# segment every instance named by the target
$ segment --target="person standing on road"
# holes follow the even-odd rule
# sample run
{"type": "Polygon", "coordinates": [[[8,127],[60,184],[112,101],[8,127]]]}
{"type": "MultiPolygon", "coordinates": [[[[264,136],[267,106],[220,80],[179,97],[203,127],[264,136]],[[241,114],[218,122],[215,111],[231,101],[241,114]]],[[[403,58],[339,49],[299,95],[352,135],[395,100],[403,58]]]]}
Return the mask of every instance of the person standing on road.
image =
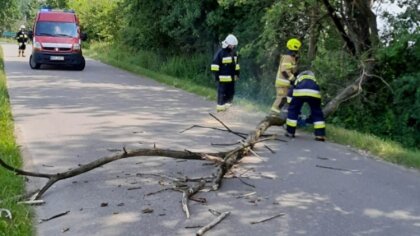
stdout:
{"type": "Polygon", "coordinates": [[[284,106],[288,103],[287,98],[288,89],[295,79],[294,75],[297,71],[297,66],[298,52],[302,44],[297,38],[292,38],[287,41],[286,47],[287,45],[287,52],[283,55],[281,55],[277,74],[275,83],[276,93],[276,98],[271,108],[271,115],[279,115],[283,106],[284,106]]]}
{"type": "Polygon", "coordinates": [[[214,57],[213,61],[211,65],[211,70],[215,76],[215,80],[217,87],[217,102],[216,111],[219,112],[227,110],[232,104],[233,99],[235,92],[235,80],[239,79],[240,68],[237,54],[235,50],[238,44],[238,40],[233,34],[229,34],[222,43],[222,48],[218,50],[214,57]]]}
{"type": "Polygon", "coordinates": [[[16,38],[17,41],[19,46],[18,48],[19,52],[18,56],[19,58],[22,54],[22,57],[25,57],[25,54],[26,44],[28,40],[28,36],[25,31],[25,26],[21,24],[20,29],[17,33],[15,38],[16,38]]]}
{"type": "Polygon", "coordinates": [[[325,141],[325,124],[324,117],[321,106],[321,97],[319,85],[317,83],[314,73],[308,70],[302,72],[298,75],[293,88],[292,93],[292,98],[288,108],[288,114],[286,122],[287,128],[286,136],[291,138],[295,137],[295,132],[298,122],[298,117],[301,111],[302,107],[304,103],[308,103],[311,111],[310,117],[314,125],[315,140],[320,141],[325,141]]]}

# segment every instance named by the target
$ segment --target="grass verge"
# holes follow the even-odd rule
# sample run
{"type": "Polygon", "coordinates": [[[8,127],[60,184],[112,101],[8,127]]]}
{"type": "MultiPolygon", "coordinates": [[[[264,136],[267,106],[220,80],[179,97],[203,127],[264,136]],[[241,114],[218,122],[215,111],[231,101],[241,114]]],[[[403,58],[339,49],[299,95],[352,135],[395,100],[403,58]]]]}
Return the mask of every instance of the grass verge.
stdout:
{"type": "MultiPolygon", "coordinates": [[[[23,194],[25,190],[24,179],[22,176],[18,176],[2,168],[0,171],[0,208],[2,208],[10,210],[12,214],[12,220],[0,216],[0,236],[27,236],[33,234],[32,219],[32,212],[30,207],[18,203],[11,198],[23,194]]],[[[22,164],[19,148],[16,144],[14,134],[14,127],[6,84],[6,79],[4,69],[2,46],[0,46],[0,158],[9,164],[16,167],[20,167],[22,164]]]]}
{"type": "MultiPolygon", "coordinates": [[[[154,57],[149,55],[142,58],[135,55],[122,49],[115,49],[104,43],[94,43],[90,45],[90,49],[86,51],[88,56],[95,58],[106,63],[120,68],[155,80],[205,97],[206,99],[215,100],[215,89],[211,89],[203,85],[196,84],[187,78],[181,79],[173,76],[163,75],[164,71],[154,71],[144,68],[150,64],[157,65],[156,59],[153,59],[154,63],[145,63],[145,57],[152,58],[154,57]]],[[[337,143],[347,145],[370,152],[372,154],[380,157],[387,161],[409,167],[420,169],[420,150],[410,150],[395,142],[385,140],[369,134],[365,134],[355,131],[348,130],[338,127],[332,125],[328,125],[328,139],[337,143]]],[[[237,104],[251,111],[269,111],[267,106],[256,104],[245,99],[235,99],[237,104]]]]}

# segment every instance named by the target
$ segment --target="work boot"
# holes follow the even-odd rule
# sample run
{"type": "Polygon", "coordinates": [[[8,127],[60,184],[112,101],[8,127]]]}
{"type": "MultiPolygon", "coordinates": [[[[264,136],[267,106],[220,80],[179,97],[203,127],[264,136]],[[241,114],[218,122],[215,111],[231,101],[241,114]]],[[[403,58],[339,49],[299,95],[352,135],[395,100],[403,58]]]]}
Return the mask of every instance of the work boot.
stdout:
{"type": "Polygon", "coordinates": [[[315,140],[318,141],[324,142],[326,140],[325,136],[315,136],[315,140]]]}
{"type": "Polygon", "coordinates": [[[294,134],[287,132],[286,131],[285,136],[291,138],[295,138],[295,134],[294,134]]]}
{"type": "Polygon", "coordinates": [[[216,108],[217,113],[218,112],[222,112],[226,111],[227,107],[224,105],[217,105],[216,108]]]}

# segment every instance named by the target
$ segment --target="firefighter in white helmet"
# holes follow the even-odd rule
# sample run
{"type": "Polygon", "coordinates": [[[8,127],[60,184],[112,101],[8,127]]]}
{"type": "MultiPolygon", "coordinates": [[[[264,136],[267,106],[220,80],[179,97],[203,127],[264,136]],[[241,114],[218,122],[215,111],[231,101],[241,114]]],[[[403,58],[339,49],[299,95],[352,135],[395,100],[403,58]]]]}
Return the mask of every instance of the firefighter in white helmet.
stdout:
{"type": "Polygon", "coordinates": [[[235,50],[238,44],[238,40],[233,34],[229,34],[222,43],[222,48],[219,49],[215,55],[213,61],[211,65],[211,71],[214,73],[217,86],[217,104],[216,108],[217,112],[224,111],[231,106],[235,92],[235,80],[239,79],[239,74],[240,68],[237,54],[235,50]]]}
{"type": "Polygon", "coordinates": [[[271,108],[271,114],[276,115],[280,114],[280,111],[283,110],[287,111],[287,103],[291,101],[287,101],[287,93],[290,86],[295,79],[294,75],[297,71],[297,64],[298,52],[302,44],[297,38],[292,38],[287,41],[286,47],[287,45],[287,52],[283,55],[281,55],[277,74],[275,83],[276,93],[276,98],[271,108]]]}
{"type": "Polygon", "coordinates": [[[26,48],[26,44],[28,40],[28,36],[26,32],[25,31],[25,26],[21,24],[20,29],[17,33],[15,37],[18,43],[19,47],[18,46],[19,52],[18,56],[19,58],[22,54],[22,57],[25,57],[25,55],[24,53],[26,48]]]}

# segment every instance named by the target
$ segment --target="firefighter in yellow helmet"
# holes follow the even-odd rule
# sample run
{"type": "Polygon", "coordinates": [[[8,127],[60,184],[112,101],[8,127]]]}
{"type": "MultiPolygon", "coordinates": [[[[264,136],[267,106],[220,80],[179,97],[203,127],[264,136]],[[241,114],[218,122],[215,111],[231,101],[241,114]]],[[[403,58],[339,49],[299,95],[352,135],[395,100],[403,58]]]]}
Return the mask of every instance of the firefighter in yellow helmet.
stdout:
{"type": "Polygon", "coordinates": [[[288,89],[295,79],[294,75],[297,71],[297,60],[298,52],[302,44],[297,38],[292,38],[287,41],[286,47],[287,45],[287,52],[281,56],[275,83],[276,93],[276,98],[271,108],[271,115],[279,115],[282,107],[288,103],[287,98],[288,89]]]}

